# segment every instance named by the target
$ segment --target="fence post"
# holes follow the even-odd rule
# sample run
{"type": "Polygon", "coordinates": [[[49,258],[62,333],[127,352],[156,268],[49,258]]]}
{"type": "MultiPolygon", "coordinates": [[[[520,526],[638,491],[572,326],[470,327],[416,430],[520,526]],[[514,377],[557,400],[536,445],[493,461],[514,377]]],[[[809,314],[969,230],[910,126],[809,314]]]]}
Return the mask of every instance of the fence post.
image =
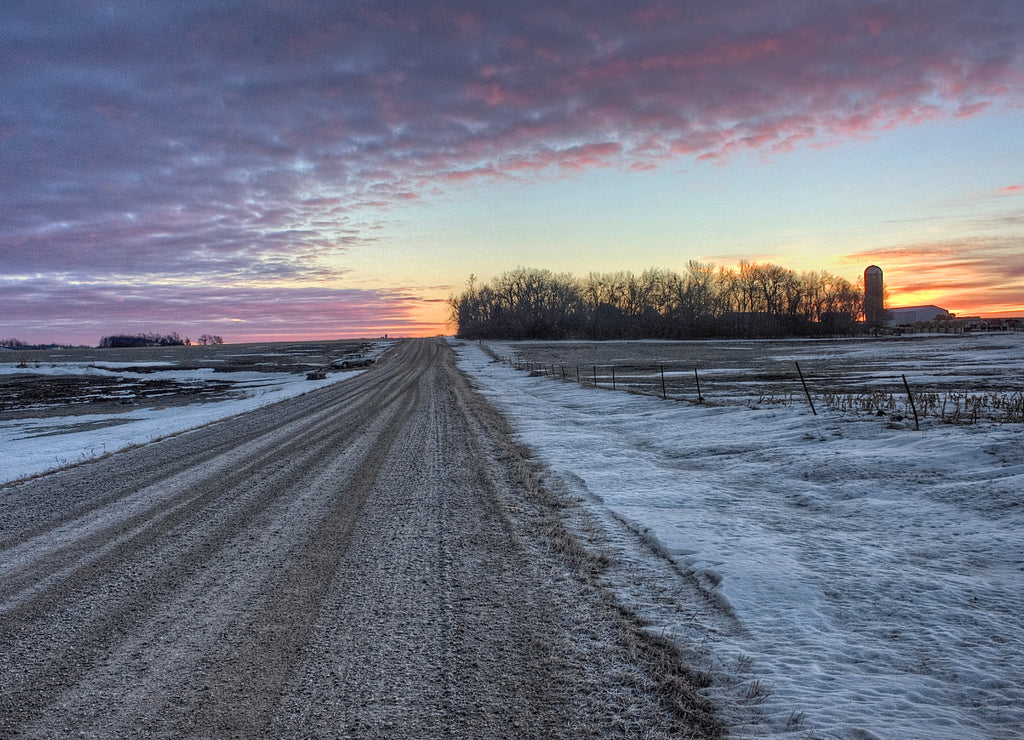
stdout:
{"type": "Polygon", "coordinates": [[[576,365],[576,382],[579,383],[581,382],[580,377],[580,370],[579,365],[576,365]]]}
{"type": "Polygon", "coordinates": [[[902,376],[903,383],[908,396],[915,420],[915,430],[919,430],[919,422],[913,395],[904,373],[902,376]]]}
{"type": "Polygon", "coordinates": [[[594,387],[597,388],[598,386],[597,379],[596,366],[597,365],[593,366],[593,375],[594,387]]]}
{"type": "Polygon", "coordinates": [[[616,377],[615,368],[613,365],[611,369],[612,387],[613,391],[616,390],[616,377]]]}
{"type": "Polygon", "coordinates": [[[667,399],[666,387],[665,383],[664,366],[659,366],[660,370],[661,378],[662,391],[663,399],[667,399]]]}
{"type": "Polygon", "coordinates": [[[698,373],[696,367],[694,367],[694,374],[698,396],[698,403],[702,404],[703,400],[700,388],[698,373]]]}
{"type": "Polygon", "coordinates": [[[796,362],[796,367],[798,371],[799,376],[813,415],[816,415],[816,411],[810,394],[806,383],[798,362],[796,362]]]}

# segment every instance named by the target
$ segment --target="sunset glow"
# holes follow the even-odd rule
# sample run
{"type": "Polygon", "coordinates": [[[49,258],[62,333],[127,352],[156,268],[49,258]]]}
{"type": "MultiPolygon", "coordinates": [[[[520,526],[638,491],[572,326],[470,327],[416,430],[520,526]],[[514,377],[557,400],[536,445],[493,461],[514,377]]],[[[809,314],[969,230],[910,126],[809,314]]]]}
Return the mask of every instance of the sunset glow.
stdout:
{"type": "Polygon", "coordinates": [[[231,341],[427,335],[447,332],[445,302],[473,273],[484,280],[520,265],[576,274],[609,270],[680,269],[692,258],[732,268],[741,260],[769,261],[797,270],[827,270],[855,281],[869,263],[882,266],[892,306],[934,303],[960,315],[1024,315],[1024,6],[1016,0],[802,3],[550,2],[320,3],[71,3],[56,12],[45,3],[4,3],[0,18],[0,338],[94,345],[104,334],[146,332],[212,333],[231,341]]]}

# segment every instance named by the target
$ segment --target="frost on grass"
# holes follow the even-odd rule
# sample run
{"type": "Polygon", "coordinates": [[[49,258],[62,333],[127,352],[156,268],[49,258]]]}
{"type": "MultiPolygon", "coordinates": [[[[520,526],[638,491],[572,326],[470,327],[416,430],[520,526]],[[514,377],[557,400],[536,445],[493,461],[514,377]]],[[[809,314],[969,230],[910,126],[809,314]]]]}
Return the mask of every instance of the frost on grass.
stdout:
{"type": "MultiPolygon", "coordinates": [[[[816,417],[798,400],[767,404],[764,393],[785,399],[784,392],[760,387],[772,373],[750,378],[726,364],[729,347],[708,348],[710,358],[723,358],[718,378],[733,378],[734,396],[703,404],[618,392],[575,380],[575,367],[564,382],[553,354],[588,353],[591,364],[627,360],[628,343],[490,345],[493,357],[468,342],[458,348],[462,367],[510,421],[519,438],[607,531],[623,533],[609,547],[605,579],[653,629],[671,638],[693,664],[717,678],[703,692],[722,707],[732,736],[1012,738],[1024,724],[1024,666],[1017,639],[1024,630],[1024,431],[1020,424],[991,419],[970,420],[969,391],[1017,394],[1024,334],[993,337],[888,343],[731,343],[736,354],[783,366],[797,357],[819,383],[829,365],[858,366],[856,393],[869,393],[907,373],[919,388],[938,388],[920,433],[910,421],[822,404],[816,417]],[[516,355],[548,365],[548,371],[526,373],[498,360],[516,355]],[[816,366],[807,359],[811,352],[824,356],[816,366]]],[[[637,346],[647,362],[674,349],[667,342],[637,346]]],[[[700,351],[703,343],[690,343],[684,351],[700,351]]]]}

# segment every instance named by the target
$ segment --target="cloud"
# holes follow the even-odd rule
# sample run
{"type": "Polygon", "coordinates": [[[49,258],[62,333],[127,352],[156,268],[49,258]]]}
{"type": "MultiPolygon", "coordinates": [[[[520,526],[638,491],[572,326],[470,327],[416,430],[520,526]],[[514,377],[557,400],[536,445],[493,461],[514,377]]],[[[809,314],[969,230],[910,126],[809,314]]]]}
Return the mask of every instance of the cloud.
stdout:
{"type": "Polygon", "coordinates": [[[890,304],[894,306],[937,303],[961,315],[991,314],[994,306],[999,306],[1002,313],[1024,316],[1024,236],[976,237],[934,241],[894,246],[847,255],[842,259],[846,264],[867,266],[875,263],[883,268],[885,282],[890,294],[890,304]]]}
{"type": "Polygon", "coordinates": [[[420,297],[417,291],[403,288],[373,290],[314,287],[278,287],[232,288],[161,284],[141,286],[133,283],[70,284],[60,279],[41,278],[0,283],[5,295],[5,312],[0,324],[0,336],[15,336],[6,327],[15,325],[27,332],[28,341],[96,344],[103,335],[146,332],[167,333],[173,331],[193,338],[203,333],[216,333],[233,342],[273,338],[283,340],[304,337],[335,338],[379,336],[385,333],[416,336],[442,333],[446,327],[430,317],[436,313],[431,300],[420,297]]]}
{"type": "Polygon", "coordinates": [[[161,4],[120,2],[63,4],[5,3],[0,12],[0,147],[0,256],[4,275],[112,275],[129,286],[161,276],[188,284],[280,279],[321,281],[334,275],[337,255],[358,247],[379,225],[380,212],[425,193],[483,178],[564,177],[586,168],[650,169],[675,158],[722,159],[740,151],[783,152],[945,117],[970,116],[1001,105],[1020,105],[1024,88],[1024,14],[1015,0],[801,3],[780,2],[640,3],[525,0],[511,4],[448,0],[425,4],[383,0],[367,3],[187,1],[161,4]]]}

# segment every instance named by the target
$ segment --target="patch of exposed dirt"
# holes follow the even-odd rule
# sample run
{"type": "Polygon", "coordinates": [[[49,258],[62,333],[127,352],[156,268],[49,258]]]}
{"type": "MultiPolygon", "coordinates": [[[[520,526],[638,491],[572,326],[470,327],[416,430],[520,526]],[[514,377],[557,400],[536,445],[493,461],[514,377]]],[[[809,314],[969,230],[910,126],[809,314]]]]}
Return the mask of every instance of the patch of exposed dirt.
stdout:
{"type": "Polygon", "coordinates": [[[135,378],[120,376],[12,374],[0,376],[0,420],[56,415],[76,415],[102,413],[116,413],[134,405],[178,406],[197,402],[218,401],[231,397],[234,392],[235,384],[227,380],[209,380],[185,383],[165,378],[135,378]]]}

